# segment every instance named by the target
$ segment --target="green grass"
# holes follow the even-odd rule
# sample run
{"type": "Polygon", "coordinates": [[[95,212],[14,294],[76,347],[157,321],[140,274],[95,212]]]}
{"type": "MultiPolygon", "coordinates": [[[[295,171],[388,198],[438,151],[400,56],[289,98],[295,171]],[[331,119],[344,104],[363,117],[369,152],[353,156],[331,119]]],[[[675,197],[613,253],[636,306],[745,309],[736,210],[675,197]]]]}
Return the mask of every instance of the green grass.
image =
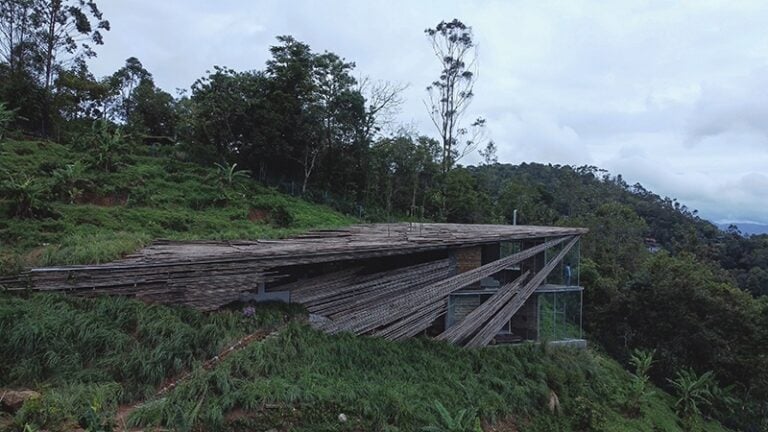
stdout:
{"type": "Polygon", "coordinates": [[[117,170],[109,173],[97,170],[88,152],[52,142],[8,141],[0,143],[0,177],[25,175],[42,184],[46,193],[42,200],[48,203],[44,218],[22,219],[7,217],[12,203],[0,199],[0,274],[14,273],[25,266],[97,263],[114,260],[143,246],[157,238],[180,239],[246,239],[277,238],[296,234],[314,228],[328,228],[351,224],[354,220],[325,207],[287,196],[249,180],[227,187],[219,186],[216,170],[179,160],[171,149],[163,149],[154,156],[147,148],[135,147],[132,153],[121,157],[117,170]],[[67,165],[81,162],[86,168],[69,184],[55,174],[67,165]],[[289,218],[288,222],[273,220],[269,215],[276,209],[285,212],[289,218]],[[80,191],[74,203],[68,192],[72,184],[80,191]]]}
{"type": "Polygon", "coordinates": [[[36,294],[27,298],[0,294],[0,388],[33,388],[42,391],[43,399],[32,402],[17,414],[15,425],[21,429],[26,423],[44,428],[74,422],[86,427],[88,411],[95,402],[100,406],[97,414],[105,421],[113,418],[118,404],[143,399],[153,394],[168,378],[177,376],[219,353],[224,348],[245,335],[262,328],[273,328],[283,324],[286,318],[301,311],[299,307],[283,305],[259,305],[253,317],[244,317],[241,311],[221,311],[209,315],[189,309],[147,304],[130,299],[104,297],[89,299],[58,295],[36,294]]]}
{"type": "MultiPolygon", "coordinates": [[[[465,408],[488,423],[513,420],[521,431],[566,431],[589,430],[620,431],[681,431],[677,418],[670,406],[671,399],[659,391],[641,416],[632,419],[622,413],[629,376],[618,364],[594,352],[568,349],[544,349],[537,345],[505,346],[476,350],[464,349],[426,339],[415,339],[400,343],[348,335],[330,336],[313,331],[302,325],[293,325],[278,338],[253,346],[231,358],[214,371],[199,371],[195,378],[177,389],[166,398],[149,403],[131,418],[134,425],[161,425],[176,428],[194,424],[205,430],[265,430],[273,427],[282,430],[416,430],[439,423],[438,414],[434,408],[437,401],[454,414],[465,408]],[[551,413],[547,407],[551,391],[558,395],[561,405],[560,413],[551,413]],[[233,421],[227,421],[226,413],[240,409],[245,413],[233,421]],[[350,418],[349,423],[339,423],[337,417],[342,412],[350,418]],[[188,413],[181,422],[179,412],[188,413]]],[[[721,430],[717,424],[710,424],[708,430],[721,430]]]]}
{"type": "MultiPolygon", "coordinates": [[[[400,343],[348,335],[331,336],[312,330],[300,321],[292,321],[278,336],[255,343],[229,357],[212,370],[201,369],[201,362],[217,353],[223,347],[255,329],[282,325],[287,317],[301,316],[299,308],[274,305],[259,306],[254,318],[246,318],[238,311],[222,311],[210,314],[116,298],[85,299],[55,295],[33,295],[28,298],[0,296],[0,387],[24,387],[39,390],[44,397],[27,403],[15,416],[10,430],[20,430],[27,426],[52,430],[74,425],[79,427],[112,428],[118,406],[146,401],[127,418],[133,426],[159,426],[177,430],[294,430],[299,431],[390,430],[410,431],[438,423],[437,401],[452,415],[464,410],[488,423],[509,421],[525,431],[680,431],[679,420],[672,410],[673,399],[658,389],[639,417],[629,417],[624,409],[630,377],[617,363],[592,350],[554,349],[532,344],[467,350],[420,337],[400,343]],[[166,379],[192,369],[193,376],[159,400],[151,396],[166,379]],[[547,407],[551,392],[556,393],[561,405],[559,412],[551,413],[547,407]],[[348,416],[346,424],[338,421],[341,412],[348,416]]],[[[707,424],[705,430],[720,431],[718,424],[707,424]]]]}

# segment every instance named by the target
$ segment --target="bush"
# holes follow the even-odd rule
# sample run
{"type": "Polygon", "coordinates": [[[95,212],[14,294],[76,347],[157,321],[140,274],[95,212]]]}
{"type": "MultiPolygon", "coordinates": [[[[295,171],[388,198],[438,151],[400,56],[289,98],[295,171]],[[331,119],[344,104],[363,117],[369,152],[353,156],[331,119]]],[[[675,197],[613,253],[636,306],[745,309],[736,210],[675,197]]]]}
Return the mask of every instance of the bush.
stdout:
{"type": "Polygon", "coordinates": [[[450,414],[446,408],[438,401],[434,402],[438,423],[421,428],[425,432],[482,432],[480,420],[475,413],[471,412],[466,409],[462,409],[457,412],[455,416],[450,414]]]}
{"type": "Polygon", "coordinates": [[[654,352],[635,349],[630,358],[630,363],[635,367],[635,372],[631,379],[626,402],[626,409],[631,416],[637,416],[641,414],[643,408],[654,393],[651,389],[649,372],[651,367],[654,362],[654,352]]]}
{"type": "Polygon", "coordinates": [[[290,227],[294,224],[295,220],[292,213],[283,205],[277,204],[270,210],[268,218],[269,223],[277,227],[286,228],[290,227]]]}
{"type": "Polygon", "coordinates": [[[45,183],[38,179],[25,174],[15,175],[6,172],[4,178],[0,183],[0,191],[10,202],[10,217],[23,218],[32,218],[42,216],[49,213],[48,205],[45,202],[45,198],[48,193],[48,187],[45,183]]]}
{"type": "Polygon", "coordinates": [[[4,138],[9,129],[9,125],[12,123],[15,118],[15,110],[11,110],[7,108],[5,103],[0,102],[0,141],[4,138]]]}
{"type": "Polygon", "coordinates": [[[82,194],[87,186],[88,182],[85,177],[86,165],[79,161],[74,163],[65,165],[63,168],[56,169],[53,173],[54,185],[54,190],[61,199],[65,199],[70,203],[74,203],[82,194]]]}
{"type": "Polygon", "coordinates": [[[121,163],[121,158],[127,150],[127,145],[120,129],[114,129],[105,121],[95,121],[92,126],[91,132],[84,137],[84,145],[89,153],[91,160],[91,164],[95,167],[107,173],[115,171],[121,163]]]}
{"type": "Polygon", "coordinates": [[[219,188],[220,198],[229,202],[234,201],[245,196],[244,192],[246,188],[242,185],[250,177],[250,172],[246,170],[237,170],[237,163],[231,164],[225,163],[223,164],[215,163],[217,184],[219,188]]]}

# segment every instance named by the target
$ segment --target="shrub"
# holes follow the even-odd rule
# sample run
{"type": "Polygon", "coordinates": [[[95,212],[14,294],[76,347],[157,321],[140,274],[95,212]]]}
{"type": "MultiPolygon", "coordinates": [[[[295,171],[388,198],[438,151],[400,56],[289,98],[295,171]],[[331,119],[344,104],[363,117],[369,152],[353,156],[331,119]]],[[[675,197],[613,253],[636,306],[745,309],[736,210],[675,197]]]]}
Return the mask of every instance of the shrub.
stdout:
{"type": "Polygon", "coordinates": [[[48,188],[46,184],[37,178],[31,177],[25,174],[16,175],[6,172],[4,178],[0,183],[0,191],[10,202],[10,216],[20,218],[31,218],[41,216],[48,212],[48,207],[44,201],[45,197],[48,193],[48,188]]]}
{"type": "Polygon", "coordinates": [[[437,415],[437,424],[427,426],[421,429],[425,432],[482,432],[480,418],[473,412],[471,412],[466,409],[462,409],[457,412],[455,416],[450,414],[446,408],[439,401],[435,401],[434,404],[437,415]]]}
{"type": "Polygon", "coordinates": [[[292,214],[284,205],[278,204],[273,206],[269,213],[268,219],[271,224],[277,227],[285,228],[290,227],[294,224],[295,220],[292,214]]]}
{"type": "Polygon", "coordinates": [[[229,164],[225,162],[224,164],[215,163],[219,183],[220,183],[228,187],[232,187],[247,179],[251,172],[247,170],[237,170],[237,163],[229,164]]]}
{"type": "Polygon", "coordinates": [[[12,123],[15,118],[15,110],[11,110],[7,108],[5,103],[0,102],[0,140],[2,140],[7,132],[10,124],[12,123]]]}
{"type": "Polygon", "coordinates": [[[604,431],[607,424],[607,419],[605,413],[605,409],[587,397],[580,396],[575,398],[574,405],[572,412],[572,417],[574,425],[578,430],[589,431],[604,431]]]}
{"type": "Polygon", "coordinates": [[[70,203],[74,203],[82,194],[88,182],[85,178],[86,165],[79,161],[74,163],[65,165],[63,168],[56,169],[53,173],[54,185],[54,190],[61,198],[66,200],[70,203]]]}
{"type": "Polygon", "coordinates": [[[631,379],[629,388],[627,393],[626,408],[628,412],[631,416],[637,416],[641,414],[643,408],[654,393],[651,389],[649,372],[651,367],[654,362],[654,352],[635,349],[630,358],[630,362],[635,368],[635,372],[631,379]]]}
{"type": "Polygon", "coordinates": [[[105,172],[114,172],[120,164],[120,157],[127,151],[127,146],[120,128],[113,130],[107,122],[103,121],[94,121],[91,131],[84,139],[85,148],[90,152],[92,165],[97,168],[105,172]]]}
{"type": "Polygon", "coordinates": [[[714,383],[714,375],[711,370],[701,375],[697,375],[692,369],[686,369],[678,371],[674,380],[668,379],[669,383],[673,386],[677,394],[678,399],[676,400],[675,407],[677,413],[686,423],[689,429],[695,429],[698,425],[703,409],[711,405],[713,398],[711,387],[714,383]]]}

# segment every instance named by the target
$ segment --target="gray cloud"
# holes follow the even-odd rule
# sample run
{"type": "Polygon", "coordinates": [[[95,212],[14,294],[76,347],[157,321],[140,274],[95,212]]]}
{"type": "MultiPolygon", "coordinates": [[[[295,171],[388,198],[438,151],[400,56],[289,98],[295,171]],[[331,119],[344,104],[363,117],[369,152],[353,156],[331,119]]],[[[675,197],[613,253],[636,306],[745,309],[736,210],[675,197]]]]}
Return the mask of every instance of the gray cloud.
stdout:
{"type": "MultiPolygon", "coordinates": [[[[489,121],[489,137],[498,143],[500,161],[515,163],[526,161],[597,165],[622,174],[629,183],[640,182],[659,194],[673,196],[712,220],[750,220],[768,223],[768,120],[768,33],[764,30],[768,17],[768,4],[762,1],[669,3],[648,1],[617,2],[465,1],[416,2],[296,1],[259,1],[235,0],[227,2],[137,0],[129,2],[105,0],[100,3],[113,28],[92,67],[99,76],[111,73],[129,56],[137,56],[155,74],[158,84],[167,89],[187,87],[215,63],[241,69],[262,68],[275,35],[291,34],[319,51],[330,50],[357,63],[359,74],[410,84],[400,121],[415,124],[425,133],[433,133],[422,102],[426,85],[436,77],[437,67],[421,30],[442,20],[458,17],[474,27],[480,54],[480,76],[469,118],[483,114],[489,121]]],[[[474,155],[463,162],[477,161],[474,155]]]]}

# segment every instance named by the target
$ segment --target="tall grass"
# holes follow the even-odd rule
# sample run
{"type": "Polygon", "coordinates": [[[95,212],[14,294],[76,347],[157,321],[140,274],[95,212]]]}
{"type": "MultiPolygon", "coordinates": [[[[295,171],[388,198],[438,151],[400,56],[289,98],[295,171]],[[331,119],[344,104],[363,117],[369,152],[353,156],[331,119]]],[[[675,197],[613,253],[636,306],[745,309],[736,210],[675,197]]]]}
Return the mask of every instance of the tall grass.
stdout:
{"type": "Polygon", "coordinates": [[[114,415],[113,407],[116,403],[143,399],[153,394],[164,381],[185,371],[218,353],[226,345],[259,328],[272,327],[282,323],[286,316],[297,312],[297,308],[278,305],[259,305],[254,317],[245,317],[240,310],[205,314],[193,310],[146,304],[131,299],[106,297],[94,299],[38,294],[25,298],[0,294],[0,387],[55,388],[57,392],[44,391],[46,397],[40,406],[20,414],[22,420],[40,421],[40,412],[47,412],[51,406],[76,418],[84,403],[92,403],[95,390],[108,388],[110,392],[100,395],[99,410],[114,415]],[[60,394],[72,394],[76,389],[87,401],[74,394],[80,405],[61,402],[60,394]]]}
{"type": "Polygon", "coordinates": [[[292,428],[296,430],[419,430],[423,427],[445,423],[434,408],[439,403],[448,413],[475,412],[487,422],[513,418],[522,430],[588,430],[584,418],[599,415],[610,420],[613,427],[605,430],[652,430],[653,424],[666,422],[675,426],[675,415],[666,404],[657,405],[651,419],[629,419],[621,416],[622,396],[629,377],[619,366],[589,352],[563,348],[550,350],[534,345],[511,346],[469,350],[425,339],[415,339],[400,343],[348,335],[330,336],[316,332],[303,325],[293,324],[277,338],[250,347],[229,358],[213,371],[198,370],[192,379],[161,400],[152,401],[134,413],[130,420],[134,426],[158,425],[183,429],[193,425],[202,430],[228,430],[234,428],[292,428]],[[555,392],[561,402],[563,415],[551,414],[547,407],[551,392],[555,392]],[[340,423],[337,416],[343,413],[351,419],[340,423]],[[238,411],[234,418],[226,415],[238,411]]]}
{"type": "MultiPolygon", "coordinates": [[[[542,431],[604,430],[609,431],[681,431],[673,408],[674,400],[660,390],[653,393],[642,416],[624,416],[632,377],[613,361],[590,350],[555,349],[540,345],[503,346],[469,350],[418,337],[401,343],[345,334],[332,336],[314,331],[300,321],[292,322],[276,336],[252,344],[224,359],[217,367],[207,370],[200,365],[232,342],[257,329],[278,326],[301,311],[284,305],[259,305],[253,318],[246,318],[240,310],[204,314],[191,310],[143,303],[123,298],[83,298],[38,294],[27,298],[0,295],[0,387],[34,388],[44,393],[40,400],[29,402],[16,416],[14,427],[57,428],[65,423],[103,431],[113,427],[117,405],[143,403],[128,419],[133,426],[159,426],[177,430],[365,430],[412,431],[428,426],[445,427],[445,420],[435,408],[439,404],[454,418],[462,412],[475,414],[485,422],[513,422],[519,430],[542,431]],[[156,390],[170,379],[191,370],[190,377],[161,398],[155,399],[156,390]],[[548,409],[553,394],[559,399],[560,409],[553,413],[548,409]],[[349,420],[339,422],[342,412],[349,420]]],[[[707,430],[718,431],[717,425],[705,424],[707,430]]]]}

